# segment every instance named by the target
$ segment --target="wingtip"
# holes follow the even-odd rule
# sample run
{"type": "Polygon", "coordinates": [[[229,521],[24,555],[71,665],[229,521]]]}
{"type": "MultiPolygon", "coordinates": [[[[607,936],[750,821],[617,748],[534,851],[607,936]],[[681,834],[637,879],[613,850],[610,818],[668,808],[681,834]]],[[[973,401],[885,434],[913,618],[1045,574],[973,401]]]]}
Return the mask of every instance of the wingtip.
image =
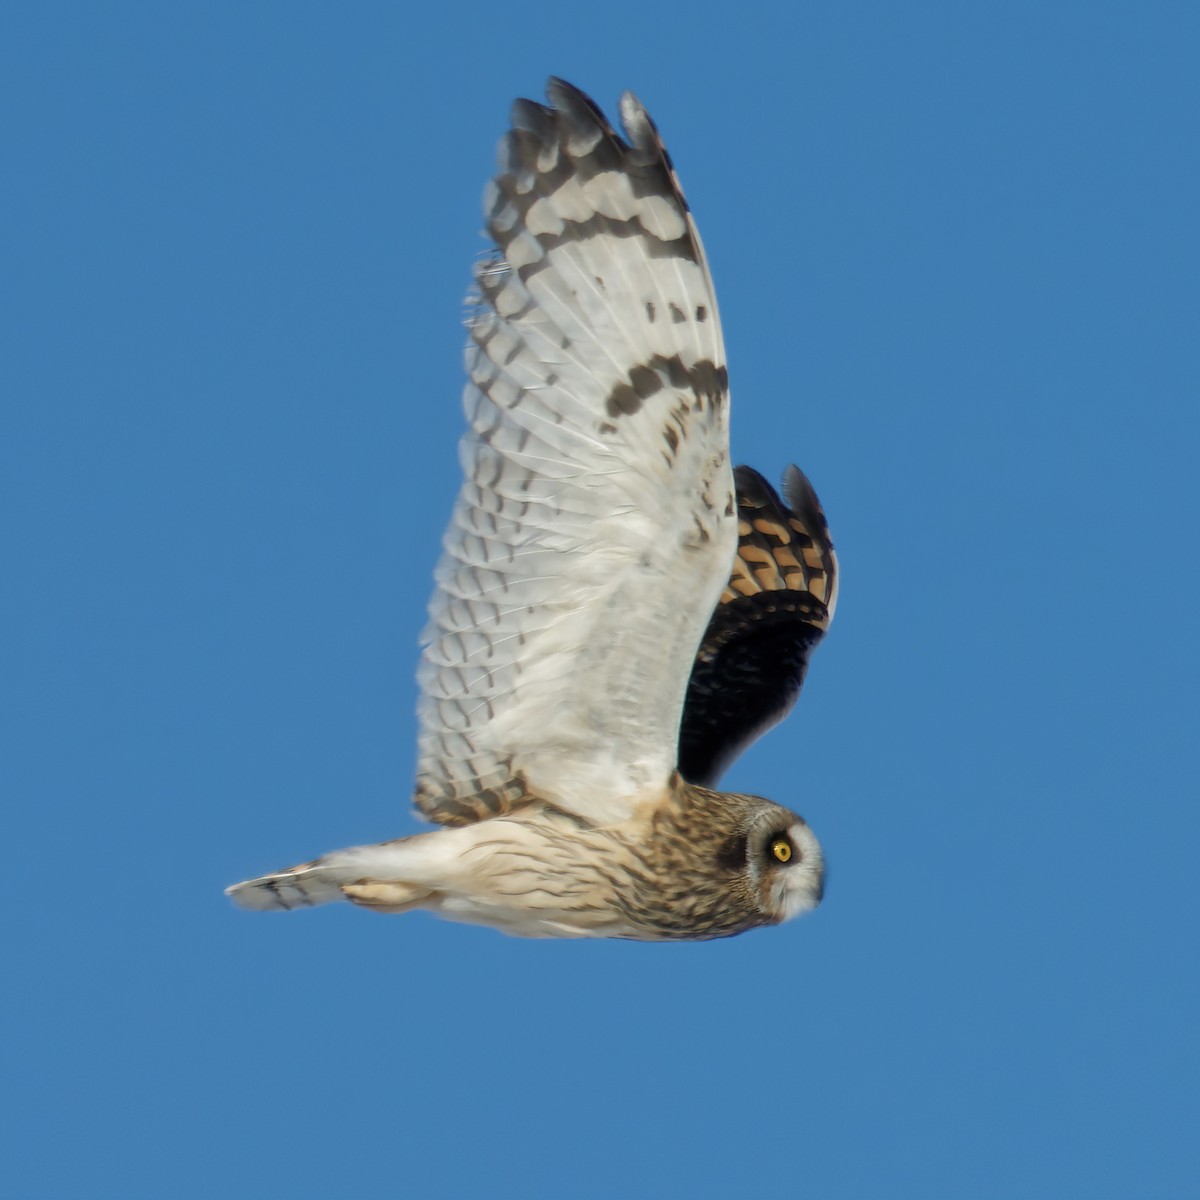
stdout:
{"type": "Polygon", "coordinates": [[[631,144],[642,151],[665,153],[656,125],[643,104],[631,90],[626,90],[621,95],[619,105],[622,123],[631,144]]]}
{"type": "MultiPolygon", "coordinates": [[[[602,109],[585,91],[560,76],[550,75],[546,80],[545,93],[553,109],[579,121],[597,124],[604,132],[616,135],[602,109]]],[[[656,153],[665,153],[656,125],[643,104],[632,90],[625,90],[620,96],[619,109],[623,131],[630,145],[636,149],[656,153]]],[[[535,102],[517,101],[527,105],[535,102]]]]}
{"type": "Polygon", "coordinates": [[[784,473],[783,482],[784,496],[793,513],[823,542],[825,554],[827,558],[828,588],[825,600],[827,611],[827,624],[832,624],[839,595],[841,570],[825,513],[815,489],[806,474],[793,463],[784,473]]]}
{"type": "Polygon", "coordinates": [[[782,490],[785,499],[790,508],[799,515],[805,510],[821,510],[814,487],[805,473],[795,464],[790,464],[784,472],[782,479],[782,490]]]}
{"type": "Polygon", "coordinates": [[[734,466],[734,474],[736,489],[740,498],[751,498],[760,502],[773,501],[778,502],[778,495],[765,477],[754,468],[744,464],[734,466]]]}
{"type": "Polygon", "coordinates": [[[606,134],[613,134],[612,129],[600,106],[584,91],[560,77],[550,75],[546,85],[546,95],[555,111],[563,115],[570,125],[580,130],[595,128],[606,134]]]}

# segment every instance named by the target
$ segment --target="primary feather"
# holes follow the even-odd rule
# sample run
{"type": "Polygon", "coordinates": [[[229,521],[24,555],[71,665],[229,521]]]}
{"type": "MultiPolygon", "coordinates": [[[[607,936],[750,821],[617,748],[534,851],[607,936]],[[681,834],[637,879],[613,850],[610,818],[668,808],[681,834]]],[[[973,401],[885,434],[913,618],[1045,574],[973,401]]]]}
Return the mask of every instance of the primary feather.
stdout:
{"type": "Polygon", "coordinates": [[[728,409],[723,345],[709,275],[698,236],[660,139],[639,103],[627,94],[622,104],[627,140],[620,138],[581,92],[552,80],[549,107],[518,100],[484,206],[498,255],[480,265],[466,361],[469,380],[463,399],[470,427],[460,449],[465,478],[445,540],[422,663],[417,805],[428,818],[450,824],[509,811],[533,794],[592,819],[617,820],[629,814],[631,797],[662,783],[673,767],[684,691],[697,644],[729,574],[736,538],[728,448],[728,409]]]}

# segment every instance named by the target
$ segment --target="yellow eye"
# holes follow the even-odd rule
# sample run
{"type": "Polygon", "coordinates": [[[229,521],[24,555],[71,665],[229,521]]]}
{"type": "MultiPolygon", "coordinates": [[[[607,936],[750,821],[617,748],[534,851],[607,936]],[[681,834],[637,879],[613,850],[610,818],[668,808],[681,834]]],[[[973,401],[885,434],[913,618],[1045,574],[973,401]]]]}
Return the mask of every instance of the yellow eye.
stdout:
{"type": "Polygon", "coordinates": [[[772,843],[771,850],[774,857],[778,862],[783,863],[789,862],[793,854],[793,850],[790,842],[786,839],[781,837],[775,839],[772,843]]]}

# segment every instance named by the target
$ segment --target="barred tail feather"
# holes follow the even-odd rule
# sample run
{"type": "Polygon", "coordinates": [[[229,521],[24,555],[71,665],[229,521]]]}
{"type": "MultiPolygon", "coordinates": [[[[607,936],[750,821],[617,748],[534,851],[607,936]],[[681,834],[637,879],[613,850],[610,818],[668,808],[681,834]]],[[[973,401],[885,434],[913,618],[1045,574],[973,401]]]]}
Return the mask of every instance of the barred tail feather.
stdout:
{"type": "Polygon", "coordinates": [[[226,894],[241,908],[252,911],[288,911],[296,908],[309,907],[345,899],[345,895],[341,890],[344,883],[353,881],[343,870],[323,864],[323,859],[235,884],[226,889],[226,894]]]}
{"type": "Polygon", "coordinates": [[[226,889],[226,894],[241,908],[253,911],[285,911],[345,900],[377,908],[386,907],[391,912],[414,906],[430,894],[429,888],[409,883],[417,858],[424,857],[412,843],[425,840],[420,835],[379,844],[354,847],[333,852],[311,861],[236,884],[226,889]]]}

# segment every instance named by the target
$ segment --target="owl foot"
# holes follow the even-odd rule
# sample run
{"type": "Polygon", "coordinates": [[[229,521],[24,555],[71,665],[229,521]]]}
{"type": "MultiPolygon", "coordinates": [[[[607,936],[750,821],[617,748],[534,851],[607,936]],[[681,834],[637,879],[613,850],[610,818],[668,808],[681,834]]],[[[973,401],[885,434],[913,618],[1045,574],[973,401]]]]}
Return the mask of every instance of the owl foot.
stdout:
{"type": "Polygon", "coordinates": [[[377,912],[393,914],[407,912],[419,907],[434,895],[433,890],[402,882],[370,881],[341,885],[341,891],[351,902],[377,912]]]}

